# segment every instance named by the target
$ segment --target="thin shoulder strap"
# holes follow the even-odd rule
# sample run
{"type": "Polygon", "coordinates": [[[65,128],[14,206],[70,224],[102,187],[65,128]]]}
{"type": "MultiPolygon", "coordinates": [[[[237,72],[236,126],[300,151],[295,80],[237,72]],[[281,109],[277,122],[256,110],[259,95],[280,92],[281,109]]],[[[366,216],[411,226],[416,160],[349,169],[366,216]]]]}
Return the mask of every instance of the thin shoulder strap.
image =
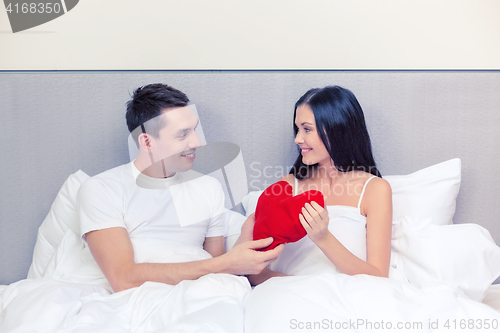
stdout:
{"type": "Polygon", "coordinates": [[[365,183],[363,187],[362,192],[360,196],[359,201],[357,207],[359,210],[360,208],[363,196],[364,195],[367,184],[374,178],[378,177],[374,175],[368,179],[365,183]]]}
{"type": "Polygon", "coordinates": [[[298,187],[298,179],[294,177],[295,181],[294,192],[294,196],[297,195],[298,187]]]}

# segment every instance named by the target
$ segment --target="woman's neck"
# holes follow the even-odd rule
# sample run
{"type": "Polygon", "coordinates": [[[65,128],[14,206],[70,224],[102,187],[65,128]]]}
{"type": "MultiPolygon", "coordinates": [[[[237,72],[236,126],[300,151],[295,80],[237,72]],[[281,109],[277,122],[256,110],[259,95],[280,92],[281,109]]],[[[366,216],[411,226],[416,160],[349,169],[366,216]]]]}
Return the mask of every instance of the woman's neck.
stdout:
{"type": "Polygon", "coordinates": [[[317,167],[313,168],[312,173],[313,171],[312,177],[317,179],[328,180],[332,182],[336,180],[341,177],[345,176],[345,173],[340,171],[334,166],[333,162],[332,160],[329,164],[324,163],[320,163],[317,167]]]}

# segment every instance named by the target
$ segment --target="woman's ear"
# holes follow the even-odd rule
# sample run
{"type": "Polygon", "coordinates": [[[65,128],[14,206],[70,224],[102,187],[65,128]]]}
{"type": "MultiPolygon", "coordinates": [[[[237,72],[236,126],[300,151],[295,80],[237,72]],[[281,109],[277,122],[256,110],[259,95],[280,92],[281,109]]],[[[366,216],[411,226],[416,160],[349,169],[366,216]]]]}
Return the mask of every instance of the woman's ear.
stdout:
{"type": "Polygon", "coordinates": [[[142,149],[149,153],[153,152],[152,151],[152,137],[149,135],[145,133],[143,133],[138,136],[139,149],[142,149]]]}

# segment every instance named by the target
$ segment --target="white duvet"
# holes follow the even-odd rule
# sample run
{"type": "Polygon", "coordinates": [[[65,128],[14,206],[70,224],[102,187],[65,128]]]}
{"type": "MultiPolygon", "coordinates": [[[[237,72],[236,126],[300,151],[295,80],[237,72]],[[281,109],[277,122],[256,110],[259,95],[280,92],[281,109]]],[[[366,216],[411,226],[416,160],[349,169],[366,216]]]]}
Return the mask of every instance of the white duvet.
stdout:
{"type": "Polygon", "coordinates": [[[243,332],[243,301],[251,289],[245,278],[221,274],[206,276],[194,281],[185,281],[175,286],[149,282],[140,287],[113,294],[102,287],[44,278],[33,280],[24,280],[9,286],[2,292],[0,306],[2,310],[0,321],[0,332],[216,332],[243,332]]]}
{"type": "Polygon", "coordinates": [[[320,275],[296,276],[280,278],[273,278],[253,290],[246,304],[245,319],[245,333],[286,332],[306,331],[311,332],[338,331],[347,332],[373,332],[380,331],[405,332],[500,332],[500,313],[485,304],[472,300],[457,290],[445,284],[436,284],[423,288],[415,288],[410,284],[388,279],[364,275],[350,276],[342,274],[325,273],[320,275]]]}

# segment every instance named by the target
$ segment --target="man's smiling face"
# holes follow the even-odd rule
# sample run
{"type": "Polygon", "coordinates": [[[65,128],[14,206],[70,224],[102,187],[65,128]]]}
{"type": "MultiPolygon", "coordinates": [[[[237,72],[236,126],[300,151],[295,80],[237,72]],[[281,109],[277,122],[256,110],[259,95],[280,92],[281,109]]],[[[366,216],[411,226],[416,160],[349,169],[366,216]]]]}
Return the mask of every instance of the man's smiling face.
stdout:
{"type": "MultiPolygon", "coordinates": [[[[158,131],[158,137],[154,137],[150,136],[151,157],[154,163],[161,162],[167,176],[175,174],[173,173],[186,171],[192,168],[196,157],[195,152],[196,148],[202,145],[195,130],[199,122],[197,118],[188,106],[183,108],[167,109],[162,111],[161,119],[153,119],[150,121],[160,121],[166,125],[158,131]]],[[[145,126],[147,133],[147,122],[145,126]]]]}

